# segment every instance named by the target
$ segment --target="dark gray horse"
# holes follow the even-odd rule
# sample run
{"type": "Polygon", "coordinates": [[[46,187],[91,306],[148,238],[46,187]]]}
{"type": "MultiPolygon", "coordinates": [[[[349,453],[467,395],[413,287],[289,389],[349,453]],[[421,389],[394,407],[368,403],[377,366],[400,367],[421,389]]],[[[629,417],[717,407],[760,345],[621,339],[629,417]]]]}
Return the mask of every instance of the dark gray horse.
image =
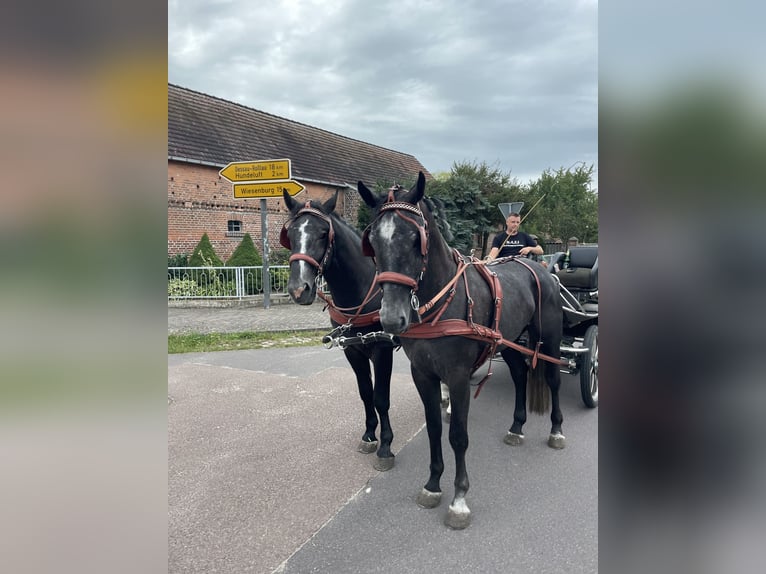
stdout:
{"type": "MultiPolygon", "coordinates": [[[[284,191],[284,201],[290,212],[290,218],[282,229],[280,242],[291,251],[288,291],[294,302],[303,305],[313,304],[317,294],[317,279],[323,276],[332,298],[325,298],[335,332],[350,332],[356,335],[382,332],[378,314],[381,300],[381,291],[375,284],[375,266],[369,258],[362,255],[360,234],[334,213],[337,194],[325,202],[299,203],[284,191]]],[[[377,449],[377,459],[373,465],[378,470],[387,470],[394,466],[394,456],[391,451],[393,432],[389,421],[390,387],[393,359],[393,345],[390,338],[372,336],[344,348],[345,355],[354,372],[365,412],[365,431],[358,448],[359,452],[370,453],[377,449]],[[379,418],[380,422],[380,442],[379,447],[375,434],[379,418]],[[371,375],[370,362],[374,369],[374,383],[371,375]]]]}
{"type": "Polygon", "coordinates": [[[526,416],[527,377],[530,382],[530,411],[544,413],[548,408],[547,383],[552,401],[549,446],[563,449],[562,415],[559,405],[559,363],[562,332],[562,312],[559,289],[553,277],[539,263],[511,257],[491,265],[462,257],[447,245],[424,198],[425,178],[421,172],[411,190],[396,187],[379,196],[374,194],[360,181],[357,186],[361,197],[373,211],[373,220],[363,236],[363,249],[374,257],[383,294],[379,319],[385,331],[398,336],[410,361],[412,376],[423,403],[431,451],[430,476],[417,501],[422,507],[433,508],[441,502],[440,478],[444,468],[441,445],[440,380],[448,385],[452,409],[449,438],[456,460],[455,494],[444,522],[453,529],[465,528],[470,522],[470,511],[465,499],[469,486],[465,455],[468,445],[467,425],[470,396],[470,378],[477,368],[498,349],[509,368],[517,390],[513,424],[504,440],[510,444],[521,444],[526,416]],[[522,334],[528,343],[521,345],[518,341],[522,334]]]}

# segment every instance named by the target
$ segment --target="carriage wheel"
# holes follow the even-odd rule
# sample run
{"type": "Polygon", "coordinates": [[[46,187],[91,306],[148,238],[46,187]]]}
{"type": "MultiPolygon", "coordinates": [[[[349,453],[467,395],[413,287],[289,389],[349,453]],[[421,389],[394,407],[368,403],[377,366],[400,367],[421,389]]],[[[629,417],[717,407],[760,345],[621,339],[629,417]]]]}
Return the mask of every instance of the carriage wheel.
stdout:
{"type": "Polygon", "coordinates": [[[587,328],[584,338],[583,346],[590,349],[589,353],[582,355],[582,361],[580,367],[580,379],[581,393],[584,404],[590,408],[595,408],[598,404],[598,325],[592,325],[587,328]]]}

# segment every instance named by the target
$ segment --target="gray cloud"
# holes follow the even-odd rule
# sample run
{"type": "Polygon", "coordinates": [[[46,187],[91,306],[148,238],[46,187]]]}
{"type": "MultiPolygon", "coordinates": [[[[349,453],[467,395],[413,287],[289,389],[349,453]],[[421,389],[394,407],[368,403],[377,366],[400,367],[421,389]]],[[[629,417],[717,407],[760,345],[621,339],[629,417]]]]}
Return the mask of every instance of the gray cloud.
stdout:
{"type": "Polygon", "coordinates": [[[448,171],[454,161],[488,161],[525,181],[539,176],[545,168],[567,167],[577,161],[597,163],[597,4],[588,0],[552,3],[496,0],[471,2],[443,1],[356,2],[349,0],[247,2],[234,0],[213,2],[169,2],[169,80],[173,83],[357,139],[415,155],[431,172],[448,171]]]}

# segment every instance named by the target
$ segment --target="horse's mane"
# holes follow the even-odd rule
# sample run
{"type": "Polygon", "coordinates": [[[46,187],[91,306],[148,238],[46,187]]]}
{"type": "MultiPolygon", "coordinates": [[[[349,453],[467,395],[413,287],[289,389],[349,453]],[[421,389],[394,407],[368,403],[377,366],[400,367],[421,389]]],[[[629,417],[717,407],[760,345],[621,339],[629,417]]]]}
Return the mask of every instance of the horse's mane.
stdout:
{"type": "Polygon", "coordinates": [[[332,211],[329,215],[335,223],[340,223],[345,228],[346,228],[359,238],[361,242],[361,232],[357,228],[344,218],[334,211],[332,211]]]}
{"type": "Polygon", "coordinates": [[[445,241],[446,241],[449,245],[454,238],[447,216],[446,207],[444,203],[440,198],[424,196],[422,201],[426,206],[431,214],[433,220],[445,241]]]}

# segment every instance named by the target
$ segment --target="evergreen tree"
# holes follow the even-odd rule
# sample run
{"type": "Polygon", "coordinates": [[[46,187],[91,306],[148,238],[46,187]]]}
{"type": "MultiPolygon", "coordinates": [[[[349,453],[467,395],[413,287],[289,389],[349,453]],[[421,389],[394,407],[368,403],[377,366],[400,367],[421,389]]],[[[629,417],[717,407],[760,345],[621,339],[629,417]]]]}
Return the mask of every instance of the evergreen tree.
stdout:
{"type": "Polygon", "coordinates": [[[230,257],[226,262],[226,266],[259,266],[263,265],[262,259],[254,244],[254,243],[249,233],[246,233],[239,244],[230,257]]]}
{"type": "Polygon", "coordinates": [[[223,262],[216,253],[208,237],[207,233],[204,233],[200,241],[195,248],[189,261],[189,266],[192,267],[223,266],[223,262]]]}

